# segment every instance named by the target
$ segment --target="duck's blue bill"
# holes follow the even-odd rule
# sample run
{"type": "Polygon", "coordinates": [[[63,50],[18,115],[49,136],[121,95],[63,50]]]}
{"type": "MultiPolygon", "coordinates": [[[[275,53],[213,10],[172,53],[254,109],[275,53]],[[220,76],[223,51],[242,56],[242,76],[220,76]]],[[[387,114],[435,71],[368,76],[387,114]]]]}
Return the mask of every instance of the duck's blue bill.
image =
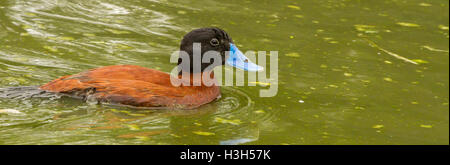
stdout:
{"type": "Polygon", "coordinates": [[[262,71],[264,68],[260,66],[255,64],[248,59],[233,43],[230,43],[230,51],[229,56],[226,62],[226,64],[246,71],[262,71]]]}

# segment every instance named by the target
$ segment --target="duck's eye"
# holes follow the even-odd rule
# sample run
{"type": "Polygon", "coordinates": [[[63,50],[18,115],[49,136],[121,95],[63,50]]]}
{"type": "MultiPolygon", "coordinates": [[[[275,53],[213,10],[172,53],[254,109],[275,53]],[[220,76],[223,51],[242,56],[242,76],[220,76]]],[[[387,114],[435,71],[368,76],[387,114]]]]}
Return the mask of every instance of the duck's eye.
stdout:
{"type": "Polygon", "coordinates": [[[218,46],[220,43],[218,39],[214,38],[210,41],[210,44],[213,46],[218,46]]]}

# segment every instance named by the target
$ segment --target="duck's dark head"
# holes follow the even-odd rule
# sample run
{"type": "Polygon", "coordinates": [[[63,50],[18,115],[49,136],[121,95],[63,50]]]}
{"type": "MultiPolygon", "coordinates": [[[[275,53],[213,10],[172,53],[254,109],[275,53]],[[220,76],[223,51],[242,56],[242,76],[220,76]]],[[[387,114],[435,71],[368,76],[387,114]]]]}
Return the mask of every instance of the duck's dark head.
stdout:
{"type": "Polygon", "coordinates": [[[180,56],[178,62],[179,69],[193,73],[206,71],[211,70],[215,67],[226,64],[247,71],[260,71],[264,68],[253,63],[237,48],[232,39],[223,29],[215,28],[204,28],[196,29],[190,32],[185,35],[181,42],[180,49],[180,56]],[[193,66],[196,64],[201,65],[200,70],[196,70],[193,66]],[[190,59],[181,58],[183,51],[190,59]],[[206,61],[202,58],[206,56],[210,57],[214,56],[218,58],[206,58],[206,61]],[[215,62],[214,59],[220,59],[220,61],[215,62]],[[200,54],[200,57],[193,57],[200,54]],[[190,61],[183,62],[183,59],[190,61]]]}

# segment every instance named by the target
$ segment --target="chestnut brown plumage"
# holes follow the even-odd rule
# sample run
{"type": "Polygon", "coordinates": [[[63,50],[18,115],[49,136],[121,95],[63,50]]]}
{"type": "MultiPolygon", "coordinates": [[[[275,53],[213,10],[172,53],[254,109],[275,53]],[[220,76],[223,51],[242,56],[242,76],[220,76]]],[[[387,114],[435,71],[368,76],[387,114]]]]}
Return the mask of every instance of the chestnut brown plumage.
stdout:
{"type": "MultiPolygon", "coordinates": [[[[131,106],[135,107],[154,108],[173,108],[190,109],[195,108],[213,101],[220,96],[220,88],[217,86],[206,86],[202,84],[201,86],[173,86],[170,80],[170,75],[163,72],[143,67],[130,65],[116,65],[98,68],[77,74],[73,75],[64,76],[41,86],[40,89],[50,92],[60,93],[87,100],[95,100],[101,102],[106,102],[131,106]]],[[[179,50],[188,52],[192,59],[192,46],[194,42],[202,43],[202,53],[212,50],[220,52],[219,55],[223,56],[222,59],[225,59],[225,51],[229,51],[232,41],[226,32],[218,28],[200,28],[192,31],[184,36],[179,50]]],[[[210,72],[213,77],[212,71],[205,70],[208,65],[201,65],[201,72],[210,72]]],[[[221,64],[226,63],[223,60],[221,64]]],[[[189,74],[197,74],[192,72],[189,74]]],[[[192,67],[192,60],[190,62],[192,67]]]]}

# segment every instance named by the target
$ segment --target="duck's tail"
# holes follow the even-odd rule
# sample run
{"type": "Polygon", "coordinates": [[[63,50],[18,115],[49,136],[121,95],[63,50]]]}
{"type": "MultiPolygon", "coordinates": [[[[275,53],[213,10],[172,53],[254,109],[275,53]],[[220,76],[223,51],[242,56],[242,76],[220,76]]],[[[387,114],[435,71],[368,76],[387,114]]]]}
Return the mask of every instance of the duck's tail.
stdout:
{"type": "Polygon", "coordinates": [[[58,96],[54,93],[47,92],[43,90],[39,89],[39,86],[22,86],[18,87],[14,87],[0,88],[0,98],[20,99],[33,98],[49,98],[56,97],[58,96]]]}

